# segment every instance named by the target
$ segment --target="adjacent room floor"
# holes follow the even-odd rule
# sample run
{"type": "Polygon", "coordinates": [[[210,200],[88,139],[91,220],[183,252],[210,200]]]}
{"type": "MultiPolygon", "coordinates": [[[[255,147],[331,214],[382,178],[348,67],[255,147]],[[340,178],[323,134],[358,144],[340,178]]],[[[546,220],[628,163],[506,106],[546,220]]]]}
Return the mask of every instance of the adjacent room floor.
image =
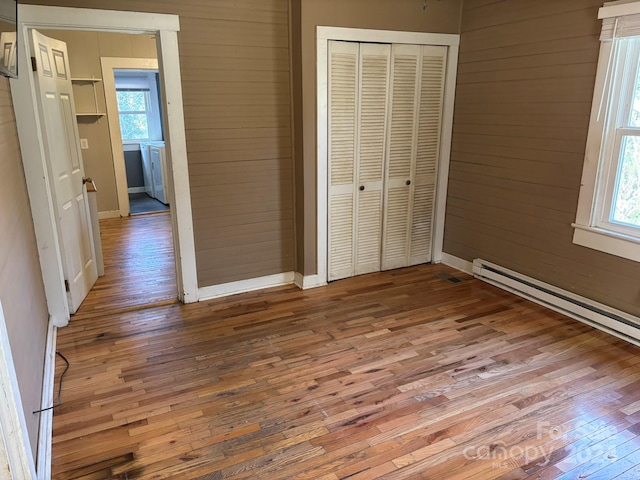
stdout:
{"type": "MultiPolygon", "coordinates": [[[[58,479],[335,479],[414,478],[445,479],[638,479],[640,470],[640,349],[627,343],[441,265],[426,265],[354,278],[306,291],[289,286],[188,305],[173,304],[125,309],[111,313],[111,294],[96,300],[58,334],[58,348],[72,363],[63,382],[62,405],[54,411],[53,478],[58,479]]],[[[169,261],[152,267],[147,275],[169,276],[169,261]]],[[[129,267],[121,265],[123,277],[129,267]]]]}
{"type": "Polygon", "coordinates": [[[145,193],[129,193],[130,213],[133,215],[139,214],[161,212],[169,210],[169,206],[164,204],[158,200],[149,196],[145,193]]]}

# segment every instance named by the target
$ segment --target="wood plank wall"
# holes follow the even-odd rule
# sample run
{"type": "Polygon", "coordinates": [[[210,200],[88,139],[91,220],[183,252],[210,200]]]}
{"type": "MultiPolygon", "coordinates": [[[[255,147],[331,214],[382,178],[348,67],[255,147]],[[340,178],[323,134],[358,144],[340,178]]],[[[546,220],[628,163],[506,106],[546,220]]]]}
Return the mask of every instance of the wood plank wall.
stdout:
{"type": "Polygon", "coordinates": [[[599,48],[598,37],[601,25],[596,16],[603,0],[539,0],[464,0],[462,31],[444,251],[467,260],[483,258],[637,315],[640,311],[640,269],[637,263],[572,244],[572,224],[575,217],[599,48]]]}
{"type": "Polygon", "coordinates": [[[45,296],[29,202],[22,164],[8,80],[0,76],[0,172],[0,267],[0,300],[2,304],[26,420],[32,451],[36,452],[39,422],[39,416],[30,413],[40,408],[48,318],[45,296]]]}
{"type": "Polygon", "coordinates": [[[199,287],[203,287],[294,270],[293,183],[290,98],[288,0],[115,0],[107,3],[96,0],[30,0],[24,3],[176,14],[180,15],[181,29],[179,36],[188,156],[191,185],[199,287]]]}

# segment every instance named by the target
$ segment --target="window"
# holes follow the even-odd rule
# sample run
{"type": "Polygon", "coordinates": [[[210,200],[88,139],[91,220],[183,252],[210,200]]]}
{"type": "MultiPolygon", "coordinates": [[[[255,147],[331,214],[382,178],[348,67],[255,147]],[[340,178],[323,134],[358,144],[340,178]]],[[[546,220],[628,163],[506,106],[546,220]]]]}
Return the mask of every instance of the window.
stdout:
{"type": "Polygon", "coordinates": [[[640,2],[621,4],[606,4],[600,11],[600,18],[604,18],[601,40],[601,47],[580,194],[574,234],[574,243],[640,262],[640,2]]]}
{"type": "Polygon", "coordinates": [[[142,141],[153,141],[162,140],[162,134],[156,75],[156,72],[124,71],[115,71],[116,93],[119,115],[121,135],[124,143],[136,143],[142,141]]]}
{"type": "Polygon", "coordinates": [[[117,100],[119,113],[121,133],[123,140],[149,140],[149,91],[137,90],[117,90],[117,100]]]}

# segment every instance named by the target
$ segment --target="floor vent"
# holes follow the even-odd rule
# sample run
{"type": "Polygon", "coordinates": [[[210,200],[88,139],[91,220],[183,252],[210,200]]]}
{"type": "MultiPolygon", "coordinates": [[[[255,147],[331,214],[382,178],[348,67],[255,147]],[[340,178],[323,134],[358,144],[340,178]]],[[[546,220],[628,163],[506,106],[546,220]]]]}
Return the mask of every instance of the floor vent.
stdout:
{"type": "Polygon", "coordinates": [[[437,274],[437,277],[447,281],[451,283],[456,284],[464,282],[465,281],[461,279],[453,276],[447,273],[440,273],[442,274],[437,274]]]}
{"type": "Polygon", "coordinates": [[[474,276],[486,282],[564,314],[599,329],[640,346],[640,319],[629,314],[545,283],[519,273],[481,259],[476,259],[473,263],[473,272],[474,276]]]}

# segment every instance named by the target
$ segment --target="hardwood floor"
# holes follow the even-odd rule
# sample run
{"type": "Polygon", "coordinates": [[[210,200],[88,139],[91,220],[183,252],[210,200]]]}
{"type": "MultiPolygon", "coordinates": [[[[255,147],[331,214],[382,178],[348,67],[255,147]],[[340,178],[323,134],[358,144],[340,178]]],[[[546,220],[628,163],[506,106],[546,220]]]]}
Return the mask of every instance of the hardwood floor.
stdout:
{"type": "Polygon", "coordinates": [[[99,278],[73,319],[100,314],[108,314],[149,305],[177,303],[177,291],[175,277],[174,254],[170,215],[168,211],[149,215],[139,215],[122,218],[102,219],[100,224],[105,270],[105,276],[99,278]]]}
{"type": "Polygon", "coordinates": [[[583,479],[640,479],[640,349],[634,346],[440,265],[410,268],[349,279],[308,291],[284,287],[189,305],[166,305],[98,317],[84,316],[58,332],[58,348],[72,363],[63,383],[62,404],[54,413],[53,478],[58,479],[364,479],[583,479]],[[451,275],[463,282],[446,280],[451,275]]]}

